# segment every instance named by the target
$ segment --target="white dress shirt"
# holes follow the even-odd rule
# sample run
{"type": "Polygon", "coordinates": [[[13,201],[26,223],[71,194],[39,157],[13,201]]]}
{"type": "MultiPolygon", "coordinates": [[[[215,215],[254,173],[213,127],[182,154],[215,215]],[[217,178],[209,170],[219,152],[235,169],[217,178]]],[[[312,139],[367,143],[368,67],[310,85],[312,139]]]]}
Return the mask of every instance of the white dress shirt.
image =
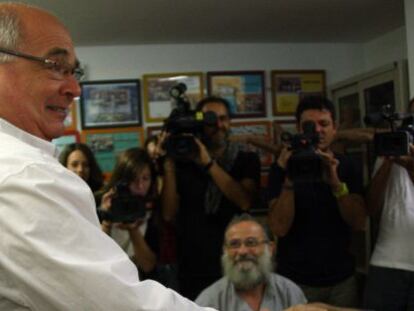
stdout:
{"type": "Polygon", "coordinates": [[[56,159],[57,153],[56,149],[51,143],[31,135],[0,118],[0,309],[9,311],[18,310],[69,310],[74,311],[109,310],[113,311],[134,310],[178,310],[209,310],[198,306],[174,292],[153,281],[139,281],[136,267],[122,250],[111,238],[101,231],[95,208],[94,198],[88,186],[79,177],[62,166],[56,159]]]}
{"type": "MultiPolygon", "coordinates": [[[[412,245],[412,239],[414,235],[414,185],[406,169],[399,165],[394,163],[392,165],[385,192],[384,204],[382,210],[378,236],[373,254],[371,258],[371,264],[375,266],[414,271],[414,253],[412,245]]],[[[380,168],[381,161],[377,161],[376,168],[380,168]]]]}

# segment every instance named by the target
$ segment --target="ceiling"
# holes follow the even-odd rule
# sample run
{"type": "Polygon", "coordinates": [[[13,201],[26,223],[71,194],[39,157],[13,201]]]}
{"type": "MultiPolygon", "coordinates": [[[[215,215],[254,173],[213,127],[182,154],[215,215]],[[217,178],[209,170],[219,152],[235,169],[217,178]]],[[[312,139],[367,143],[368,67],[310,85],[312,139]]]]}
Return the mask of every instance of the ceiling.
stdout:
{"type": "Polygon", "coordinates": [[[29,0],[25,2],[37,5],[53,12],[68,26],[74,38],[76,45],[86,46],[95,45],[119,45],[161,43],[210,43],[235,42],[240,43],[263,42],[365,42],[404,25],[404,0],[29,0]]]}

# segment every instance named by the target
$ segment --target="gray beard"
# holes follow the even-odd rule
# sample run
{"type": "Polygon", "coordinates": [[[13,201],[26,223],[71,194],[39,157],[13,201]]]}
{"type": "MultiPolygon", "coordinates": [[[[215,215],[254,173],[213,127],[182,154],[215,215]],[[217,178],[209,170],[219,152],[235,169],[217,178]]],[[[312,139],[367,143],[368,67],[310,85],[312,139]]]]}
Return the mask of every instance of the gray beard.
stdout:
{"type": "Polygon", "coordinates": [[[272,256],[269,249],[267,245],[262,255],[257,258],[251,255],[246,255],[245,258],[240,258],[238,261],[250,263],[248,267],[239,267],[237,263],[230,259],[226,253],[222,255],[221,261],[224,274],[234,286],[236,290],[245,291],[250,290],[263,283],[265,283],[268,277],[273,270],[272,256]]]}

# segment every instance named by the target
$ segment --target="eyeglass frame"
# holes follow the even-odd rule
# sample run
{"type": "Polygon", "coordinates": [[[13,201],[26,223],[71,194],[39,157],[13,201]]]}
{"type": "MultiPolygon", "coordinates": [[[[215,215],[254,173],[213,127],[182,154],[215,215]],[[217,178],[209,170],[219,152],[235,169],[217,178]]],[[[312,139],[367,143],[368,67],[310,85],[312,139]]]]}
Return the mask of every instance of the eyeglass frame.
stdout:
{"type": "Polygon", "coordinates": [[[259,240],[256,238],[255,238],[250,237],[243,240],[239,239],[234,239],[230,241],[225,243],[225,247],[229,249],[235,250],[240,248],[242,245],[246,247],[247,248],[253,248],[257,247],[262,244],[266,244],[270,242],[269,241],[268,239],[259,240]],[[234,242],[238,242],[237,245],[231,245],[229,244],[233,241],[234,242]],[[255,242],[251,245],[248,245],[249,242],[255,242]]]}
{"type": "Polygon", "coordinates": [[[71,66],[70,65],[66,66],[60,62],[46,58],[35,56],[28,54],[0,47],[0,53],[2,53],[13,56],[23,58],[28,60],[35,61],[41,63],[48,69],[54,69],[64,76],[67,74],[61,73],[59,69],[68,70],[70,66],[70,70],[70,74],[78,81],[82,80],[84,76],[84,70],[79,67],[79,62],[76,63],[75,66],[71,66]]]}

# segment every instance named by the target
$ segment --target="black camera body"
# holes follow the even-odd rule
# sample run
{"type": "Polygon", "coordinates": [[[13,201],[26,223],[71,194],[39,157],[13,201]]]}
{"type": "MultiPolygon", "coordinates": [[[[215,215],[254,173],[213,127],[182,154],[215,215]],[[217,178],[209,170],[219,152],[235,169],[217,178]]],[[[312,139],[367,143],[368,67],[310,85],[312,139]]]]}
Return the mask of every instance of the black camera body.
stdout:
{"type": "Polygon", "coordinates": [[[190,104],[185,97],[185,92],[187,88],[184,83],[180,83],[170,89],[170,96],[175,100],[176,106],[168,117],[164,122],[164,128],[166,132],[170,134],[163,146],[168,156],[170,156],[176,160],[188,160],[197,156],[199,152],[198,146],[194,140],[194,136],[203,140],[204,126],[217,126],[217,116],[212,112],[204,113],[190,109],[190,104]]]}
{"type": "Polygon", "coordinates": [[[383,133],[376,133],[374,136],[374,151],[376,155],[381,156],[397,156],[408,155],[410,151],[409,144],[413,142],[413,133],[402,129],[391,132],[383,133]]]}
{"type": "Polygon", "coordinates": [[[316,131],[314,122],[310,121],[306,121],[302,126],[303,132],[292,136],[290,133],[282,133],[282,140],[290,145],[290,149],[292,150],[292,154],[289,159],[287,165],[287,175],[294,184],[303,183],[313,183],[322,181],[323,164],[320,156],[316,152],[319,142],[319,135],[316,131]]]}
{"type": "Polygon", "coordinates": [[[373,125],[375,126],[386,121],[390,124],[391,132],[377,133],[374,136],[374,153],[378,156],[399,156],[408,155],[410,152],[409,144],[414,142],[414,117],[410,114],[405,114],[395,113],[391,111],[391,106],[388,105],[383,107],[381,113],[370,114],[365,117],[365,123],[368,125],[373,125]],[[396,127],[397,122],[401,123],[400,127],[396,127]]]}
{"type": "Polygon", "coordinates": [[[99,214],[101,220],[105,220],[113,222],[122,223],[132,223],[139,219],[144,218],[146,213],[146,201],[144,197],[132,194],[129,189],[127,182],[120,182],[115,186],[116,190],[111,202],[111,207],[109,211],[100,210],[99,214]]]}

